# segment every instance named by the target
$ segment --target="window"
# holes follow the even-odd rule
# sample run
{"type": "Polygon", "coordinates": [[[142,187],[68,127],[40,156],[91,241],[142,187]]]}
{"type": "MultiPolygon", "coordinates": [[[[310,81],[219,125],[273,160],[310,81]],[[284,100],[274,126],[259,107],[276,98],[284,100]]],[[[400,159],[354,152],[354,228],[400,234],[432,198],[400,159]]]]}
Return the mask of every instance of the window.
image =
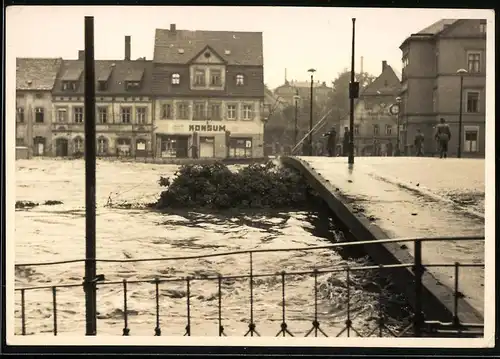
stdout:
{"type": "Polygon", "coordinates": [[[205,112],[205,103],[203,102],[197,102],[199,103],[194,103],[194,107],[193,120],[204,120],[206,119],[205,112]]]}
{"type": "Polygon", "coordinates": [[[479,111],[479,92],[475,91],[468,91],[466,94],[466,112],[471,113],[478,113],[479,111]]]}
{"type": "Polygon", "coordinates": [[[24,123],[24,108],[20,107],[18,108],[17,109],[17,121],[20,123],[24,123]]]}
{"type": "Polygon", "coordinates": [[[84,143],[82,138],[80,137],[76,137],[74,140],[74,153],[83,153],[84,151],[84,143]]]}
{"type": "Polygon", "coordinates": [[[100,155],[106,155],[108,152],[108,140],[104,137],[99,137],[97,141],[97,154],[100,155]]]}
{"type": "Polygon", "coordinates": [[[172,111],[172,105],[170,104],[164,104],[162,105],[162,109],[161,118],[164,119],[172,119],[173,116],[172,111]]]}
{"type": "Polygon", "coordinates": [[[221,104],[217,103],[212,103],[210,106],[210,120],[221,120],[221,104]]]}
{"type": "Polygon", "coordinates": [[[172,73],[171,80],[172,84],[176,85],[180,84],[180,74],[176,73],[174,73],[173,75],[172,73]]]}
{"type": "Polygon", "coordinates": [[[481,21],[479,27],[480,32],[485,34],[486,32],[486,21],[482,20],[481,21]]]}
{"type": "Polygon", "coordinates": [[[131,121],[131,111],[132,113],[131,107],[121,107],[120,112],[121,123],[130,123],[131,121]]]}
{"type": "Polygon", "coordinates": [[[35,108],[35,122],[38,123],[43,123],[44,121],[44,108],[40,107],[36,107],[38,108],[35,108]]]}
{"type": "Polygon", "coordinates": [[[386,135],[391,135],[392,133],[392,126],[390,125],[386,125],[385,131],[386,135]]]}
{"type": "Polygon", "coordinates": [[[478,150],[478,135],[479,129],[476,127],[467,127],[466,125],[464,133],[465,142],[464,140],[464,151],[467,152],[477,152],[478,150]]]}
{"type": "Polygon", "coordinates": [[[25,144],[24,138],[20,137],[19,137],[17,138],[16,139],[16,146],[24,146],[25,144]]]}
{"type": "Polygon", "coordinates": [[[104,106],[102,106],[98,108],[98,117],[99,123],[100,123],[104,124],[108,122],[108,108],[104,106]]]}
{"type": "Polygon", "coordinates": [[[355,124],[354,127],[354,135],[359,135],[360,124],[359,126],[359,124],[355,124]]]}
{"type": "Polygon", "coordinates": [[[146,117],[147,112],[147,108],[145,107],[137,107],[136,110],[136,122],[139,124],[146,124],[147,122],[147,115],[146,117]]]}
{"type": "Polygon", "coordinates": [[[73,108],[74,114],[74,122],[77,123],[83,123],[84,118],[83,107],[75,107],[73,108]]]}
{"type": "Polygon", "coordinates": [[[56,122],[60,123],[64,123],[67,122],[67,109],[65,108],[58,108],[57,111],[56,116],[57,114],[56,122]]]}
{"type": "Polygon", "coordinates": [[[176,118],[179,119],[187,119],[189,118],[189,114],[188,110],[189,108],[187,103],[178,103],[177,105],[177,109],[176,118]]]}
{"type": "Polygon", "coordinates": [[[481,54],[478,52],[470,52],[472,53],[468,53],[468,72],[472,73],[476,73],[480,72],[480,60],[481,54]]]}
{"type": "Polygon", "coordinates": [[[197,86],[205,86],[205,72],[204,70],[200,70],[196,69],[194,75],[194,85],[197,86]]]}
{"type": "Polygon", "coordinates": [[[219,70],[211,70],[210,73],[210,84],[213,86],[221,86],[221,71],[219,70]]]}
{"type": "Polygon", "coordinates": [[[73,81],[64,81],[62,84],[62,89],[65,91],[76,91],[77,87],[77,83],[73,81]]]}
{"type": "Polygon", "coordinates": [[[236,74],[236,85],[239,86],[243,86],[244,84],[244,76],[242,74],[238,74],[237,76],[236,74]]]}
{"type": "Polygon", "coordinates": [[[136,81],[128,81],[127,83],[126,81],[126,86],[127,90],[136,90],[140,88],[140,82],[136,81]]]}
{"type": "Polygon", "coordinates": [[[236,105],[232,104],[228,105],[227,106],[227,114],[226,116],[228,120],[235,120],[236,118],[236,105]]]}
{"type": "Polygon", "coordinates": [[[105,81],[98,81],[98,91],[106,91],[107,87],[107,82],[105,81]]]}
{"type": "Polygon", "coordinates": [[[243,105],[243,119],[246,120],[252,120],[253,118],[253,106],[251,105],[243,105]]]}
{"type": "Polygon", "coordinates": [[[229,157],[243,158],[247,158],[252,157],[252,138],[230,138],[229,143],[230,147],[229,152],[229,157]]]}
{"type": "Polygon", "coordinates": [[[379,135],[379,126],[380,125],[376,124],[374,125],[373,126],[373,134],[375,135],[379,135]]]}

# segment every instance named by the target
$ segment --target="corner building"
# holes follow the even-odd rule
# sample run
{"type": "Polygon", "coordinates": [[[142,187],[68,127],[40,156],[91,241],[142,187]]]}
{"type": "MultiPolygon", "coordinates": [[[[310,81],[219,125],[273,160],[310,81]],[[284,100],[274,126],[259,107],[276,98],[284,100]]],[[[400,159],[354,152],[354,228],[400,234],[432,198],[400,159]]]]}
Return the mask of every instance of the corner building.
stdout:
{"type": "Polygon", "coordinates": [[[155,40],[152,79],[153,108],[155,121],[153,144],[155,157],[253,158],[263,156],[264,124],[263,110],[264,104],[263,59],[262,32],[196,31],[178,30],[173,23],[169,29],[156,29],[155,40]]]}
{"type": "Polygon", "coordinates": [[[433,139],[435,128],[440,118],[444,118],[451,128],[452,136],[449,145],[449,155],[454,157],[457,153],[459,130],[460,100],[460,74],[456,72],[461,69],[468,71],[463,75],[462,108],[462,156],[467,157],[484,157],[485,153],[486,59],[486,21],[481,19],[443,19],[418,32],[405,39],[401,46],[403,64],[402,75],[402,113],[403,121],[408,124],[408,140],[411,144],[418,128],[425,134],[424,154],[432,154],[437,152],[437,143],[433,139]]]}

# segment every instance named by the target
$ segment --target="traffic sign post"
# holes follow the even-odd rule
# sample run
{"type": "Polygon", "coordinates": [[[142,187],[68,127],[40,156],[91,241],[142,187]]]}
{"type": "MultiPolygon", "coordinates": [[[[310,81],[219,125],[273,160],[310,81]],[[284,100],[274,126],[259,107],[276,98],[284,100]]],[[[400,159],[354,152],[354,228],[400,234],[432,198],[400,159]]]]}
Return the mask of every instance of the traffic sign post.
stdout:
{"type": "Polygon", "coordinates": [[[389,112],[393,115],[397,116],[397,141],[396,145],[395,156],[400,156],[400,105],[397,103],[393,104],[389,107],[389,112]]]}

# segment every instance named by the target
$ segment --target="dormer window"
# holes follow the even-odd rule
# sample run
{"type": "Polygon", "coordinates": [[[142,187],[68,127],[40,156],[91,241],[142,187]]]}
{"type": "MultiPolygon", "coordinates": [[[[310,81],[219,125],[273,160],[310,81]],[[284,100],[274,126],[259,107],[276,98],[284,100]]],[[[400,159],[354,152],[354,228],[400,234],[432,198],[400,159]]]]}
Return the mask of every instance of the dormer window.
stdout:
{"type": "Polygon", "coordinates": [[[65,91],[76,91],[77,87],[77,83],[74,81],[64,81],[62,84],[62,89],[65,91]]]}
{"type": "Polygon", "coordinates": [[[221,70],[211,69],[210,72],[210,85],[213,86],[221,86],[221,70]]]}
{"type": "Polygon", "coordinates": [[[126,85],[127,90],[136,90],[140,88],[140,82],[136,81],[128,81],[127,80],[126,85]]]}
{"type": "Polygon", "coordinates": [[[197,86],[205,86],[205,70],[195,70],[194,77],[194,85],[197,86]]]}
{"type": "Polygon", "coordinates": [[[105,81],[98,81],[98,91],[106,91],[107,89],[107,82],[105,81]]]}
{"type": "Polygon", "coordinates": [[[177,85],[181,84],[180,83],[180,74],[176,73],[174,73],[173,75],[172,73],[171,80],[172,84],[177,85]]]}
{"type": "Polygon", "coordinates": [[[239,73],[236,77],[236,85],[239,86],[243,86],[244,84],[244,75],[240,74],[239,73]]]}

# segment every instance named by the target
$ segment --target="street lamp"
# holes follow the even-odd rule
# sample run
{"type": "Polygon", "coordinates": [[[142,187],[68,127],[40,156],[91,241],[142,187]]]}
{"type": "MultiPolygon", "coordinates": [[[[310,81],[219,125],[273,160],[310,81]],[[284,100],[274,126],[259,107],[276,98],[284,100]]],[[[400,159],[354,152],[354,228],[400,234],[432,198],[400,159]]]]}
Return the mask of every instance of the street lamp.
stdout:
{"type": "Polygon", "coordinates": [[[402,100],[400,96],[396,97],[397,109],[397,139],[395,155],[398,156],[400,156],[401,151],[400,150],[400,112],[401,114],[400,107],[401,102],[402,100]]]}
{"type": "Polygon", "coordinates": [[[462,118],[463,96],[463,78],[464,74],[468,72],[468,71],[462,68],[458,70],[457,69],[457,74],[459,74],[460,78],[460,101],[459,107],[460,105],[459,112],[459,122],[458,141],[457,154],[457,158],[461,158],[462,142],[462,118]]]}
{"type": "Polygon", "coordinates": [[[314,82],[313,75],[316,70],[311,68],[307,71],[311,73],[311,77],[310,98],[310,114],[309,135],[309,155],[312,156],[313,154],[312,136],[313,120],[313,86],[314,82]]]}
{"type": "Polygon", "coordinates": [[[300,98],[299,94],[298,93],[298,89],[296,89],[296,93],[293,98],[294,99],[295,109],[295,115],[294,134],[294,146],[297,146],[298,134],[298,102],[300,98]]]}

